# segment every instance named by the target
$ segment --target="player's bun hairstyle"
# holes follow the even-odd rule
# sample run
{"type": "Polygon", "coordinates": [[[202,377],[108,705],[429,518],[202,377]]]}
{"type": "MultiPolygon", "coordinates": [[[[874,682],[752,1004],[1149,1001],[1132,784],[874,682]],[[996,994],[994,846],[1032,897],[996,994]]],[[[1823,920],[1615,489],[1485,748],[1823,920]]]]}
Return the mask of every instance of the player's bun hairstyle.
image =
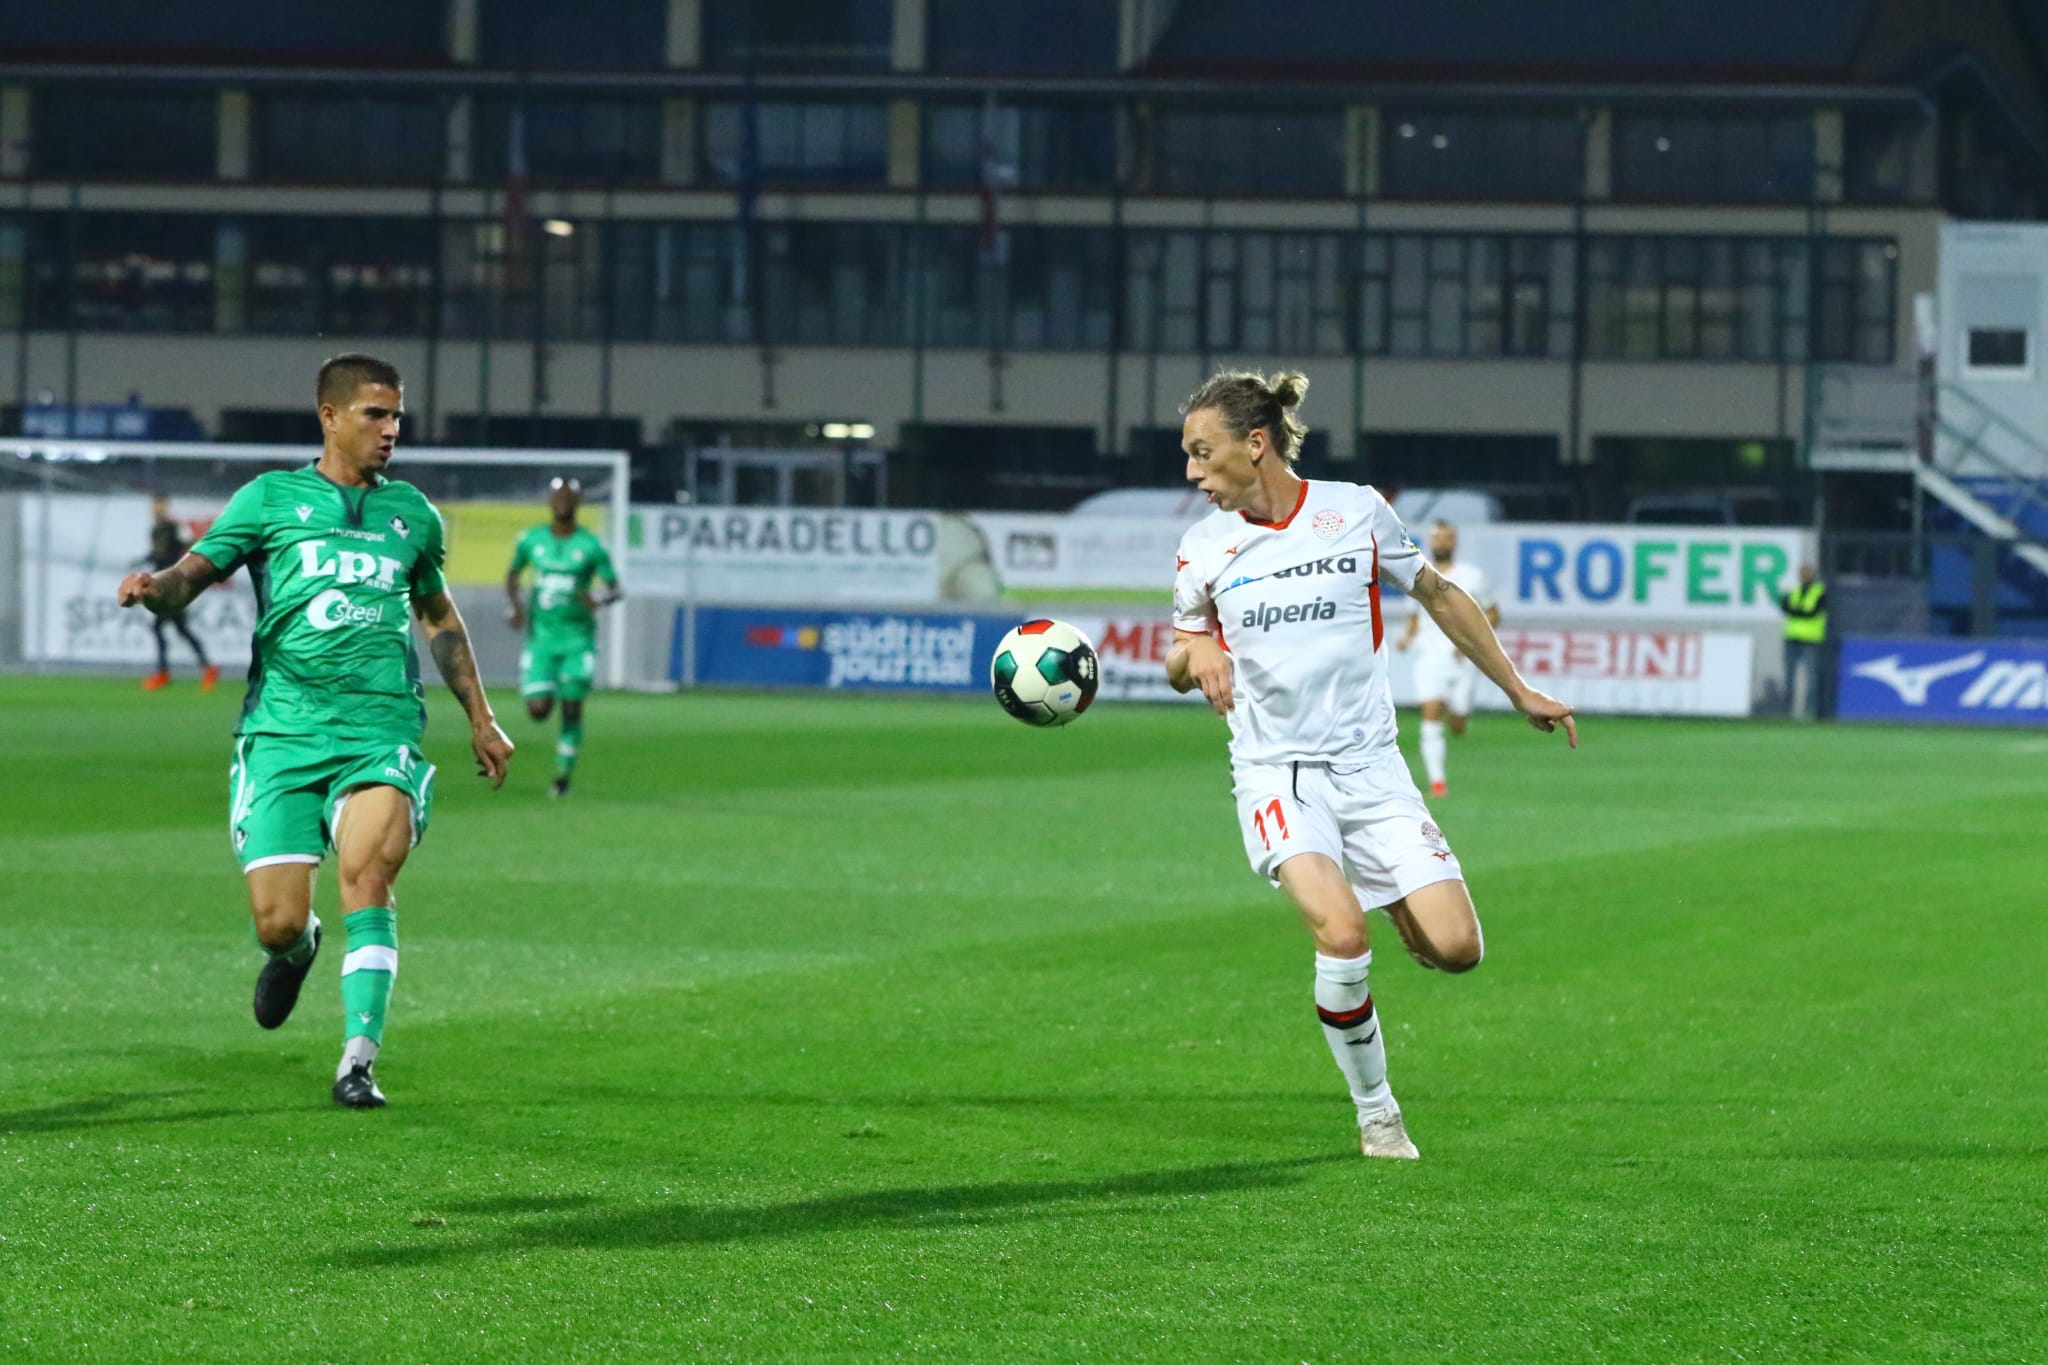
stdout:
{"type": "Polygon", "coordinates": [[[348,353],[331,357],[320,368],[316,388],[316,404],[344,407],[364,384],[376,384],[402,390],[403,382],[397,367],[377,357],[361,353],[348,353]]]}
{"type": "Polygon", "coordinates": [[[1181,408],[1183,415],[1206,409],[1217,411],[1225,427],[1239,440],[1247,439],[1253,429],[1265,429],[1277,454],[1286,465],[1295,463],[1308,429],[1294,414],[1309,388],[1309,380],[1302,372],[1284,371],[1269,377],[1258,371],[1220,371],[1195,391],[1181,408]]]}

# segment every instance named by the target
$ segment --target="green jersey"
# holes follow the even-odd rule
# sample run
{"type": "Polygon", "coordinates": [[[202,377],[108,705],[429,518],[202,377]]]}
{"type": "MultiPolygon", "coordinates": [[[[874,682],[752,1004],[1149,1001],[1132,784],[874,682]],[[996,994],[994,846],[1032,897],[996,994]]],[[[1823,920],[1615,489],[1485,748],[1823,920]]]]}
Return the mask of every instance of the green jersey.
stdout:
{"type": "Polygon", "coordinates": [[[381,478],[369,488],[341,487],[309,467],[263,474],[242,487],[192,549],[226,575],[247,564],[259,607],[249,688],[237,734],[351,737],[417,743],[425,727],[423,696],[411,634],[410,601],[444,590],[445,530],[439,512],[410,484],[381,478]]]}
{"type": "Polygon", "coordinates": [[[594,614],[587,602],[592,582],[597,578],[614,587],[618,580],[607,549],[599,537],[579,525],[566,537],[555,535],[551,524],[532,527],[519,538],[511,562],[511,572],[532,568],[534,576],[527,609],[531,638],[555,643],[584,642],[581,647],[589,648],[595,632],[594,614]]]}

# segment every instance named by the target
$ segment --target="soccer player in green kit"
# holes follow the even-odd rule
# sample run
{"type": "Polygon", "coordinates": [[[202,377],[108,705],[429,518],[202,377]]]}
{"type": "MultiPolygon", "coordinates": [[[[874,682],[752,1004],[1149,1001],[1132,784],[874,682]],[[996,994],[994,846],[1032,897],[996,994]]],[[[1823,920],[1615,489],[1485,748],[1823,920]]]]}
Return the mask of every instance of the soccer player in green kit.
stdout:
{"type": "Polygon", "coordinates": [[[367,355],[342,355],[321,367],[316,392],[325,441],[317,464],[262,474],[238,490],[206,533],[168,570],[130,574],[118,587],[119,603],[173,616],[207,587],[247,565],[260,606],[248,687],[231,768],[230,838],[246,879],[257,937],[270,957],[256,983],[253,1008],[259,1026],[274,1029],[286,1022],[321,943],[321,926],[311,909],[314,873],[330,845],[336,852],[347,949],[340,980],[347,1028],[332,1098],[350,1108],[380,1108],[386,1101],[373,1076],[397,965],[394,882],[429,821],[434,768],[420,749],[426,714],[408,616],[416,614],[442,676],[467,713],[478,772],[501,787],[513,746],[498,726],[480,682],[465,627],[444,580],[445,534],[440,514],[415,487],[386,478],[402,417],[402,380],[393,365],[367,355]]]}
{"type": "Polygon", "coordinates": [[[505,582],[509,603],[508,619],[514,630],[531,629],[521,656],[521,690],[530,718],[545,722],[558,698],[563,709],[552,796],[567,795],[582,741],[583,707],[595,674],[595,610],[623,597],[610,556],[601,539],[576,523],[581,491],[576,480],[555,478],[550,487],[551,523],[531,528],[517,541],[505,582]],[[529,568],[534,572],[530,603],[523,598],[520,575],[529,568]],[[592,590],[598,580],[605,585],[601,594],[592,590]]]}

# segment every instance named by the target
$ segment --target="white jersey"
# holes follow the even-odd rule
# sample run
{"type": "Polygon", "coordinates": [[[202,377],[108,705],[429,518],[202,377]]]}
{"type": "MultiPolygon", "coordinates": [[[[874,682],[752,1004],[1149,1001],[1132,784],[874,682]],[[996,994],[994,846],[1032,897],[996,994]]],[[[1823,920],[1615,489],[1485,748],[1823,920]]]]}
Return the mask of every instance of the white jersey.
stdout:
{"type": "Polygon", "coordinates": [[[1181,631],[1216,634],[1233,661],[1235,707],[1229,714],[1233,764],[1326,761],[1362,763],[1396,752],[1396,722],[1385,667],[1380,582],[1410,590],[1425,560],[1382,495],[1368,486],[1319,480],[1305,483],[1296,506],[1277,522],[1259,522],[1237,513],[1217,511],[1186,531],[1178,551],[1174,624],[1181,631]]]}
{"type": "MultiPolygon", "coordinates": [[[[1448,568],[1438,564],[1431,565],[1437,574],[1462,588],[1483,610],[1494,606],[1494,600],[1486,574],[1479,566],[1468,561],[1455,560],[1448,568]]],[[[1455,646],[1427,612],[1418,603],[1415,608],[1418,624],[1417,635],[1411,647],[1419,656],[1446,661],[1463,660],[1455,646]]]]}

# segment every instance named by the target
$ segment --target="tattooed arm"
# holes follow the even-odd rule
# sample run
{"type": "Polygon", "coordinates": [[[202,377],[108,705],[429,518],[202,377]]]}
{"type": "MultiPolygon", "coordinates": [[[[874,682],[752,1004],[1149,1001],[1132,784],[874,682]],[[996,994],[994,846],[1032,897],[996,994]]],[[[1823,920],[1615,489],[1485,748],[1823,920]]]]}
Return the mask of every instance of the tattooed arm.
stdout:
{"type": "Polygon", "coordinates": [[[491,778],[494,788],[502,786],[514,745],[498,726],[477,673],[474,657],[462,618],[449,594],[445,590],[416,598],[414,605],[437,667],[469,718],[479,774],[491,778]]]}
{"type": "Polygon", "coordinates": [[[174,616],[183,611],[201,592],[224,577],[207,557],[188,553],[169,569],[154,573],[144,571],[128,574],[117,587],[117,600],[122,607],[142,605],[158,616],[174,616]]]}

